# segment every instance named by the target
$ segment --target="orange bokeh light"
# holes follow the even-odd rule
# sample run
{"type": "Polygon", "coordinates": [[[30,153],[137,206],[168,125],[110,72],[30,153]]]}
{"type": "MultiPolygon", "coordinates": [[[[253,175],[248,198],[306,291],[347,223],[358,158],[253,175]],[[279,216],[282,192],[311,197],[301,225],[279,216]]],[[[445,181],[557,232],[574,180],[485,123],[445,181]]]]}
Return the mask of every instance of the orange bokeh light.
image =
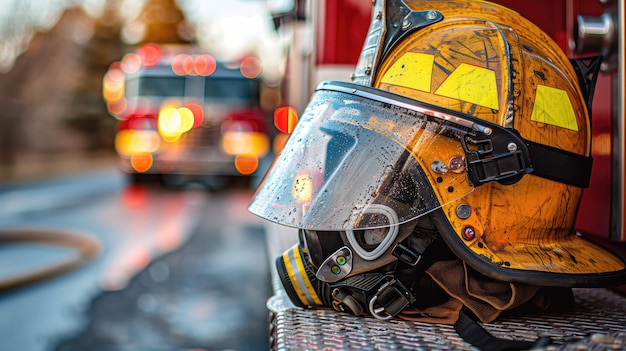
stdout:
{"type": "Polygon", "coordinates": [[[127,106],[127,102],[125,98],[121,98],[120,100],[107,102],[107,108],[110,113],[114,115],[118,115],[122,114],[125,110],[127,106]]]}
{"type": "Polygon", "coordinates": [[[264,157],[268,152],[270,147],[270,143],[268,138],[265,134],[258,132],[230,131],[223,133],[222,148],[227,154],[254,157],[264,157]]]}
{"type": "Polygon", "coordinates": [[[151,168],[153,163],[153,159],[152,155],[148,154],[143,154],[145,155],[135,155],[131,156],[130,161],[130,163],[134,170],[141,173],[147,171],[151,168]]]}
{"type": "Polygon", "coordinates": [[[194,120],[192,128],[195,128],[201,126],[204,121],[204,112],[203,107],[198,104],[194,103],[190,103],[185,105],[190,111],[192,111],[194,118],[194,120]]]}
{"type": "Polygon", "coordinates": [[[122,58],[121,65],[121,70],[125,73],[132,73],[136,72],[140,69],[142,64],[142,60],[140,56],[138,54],[134,53],[128,53],[122,58]]]}
{"type": "Polygon", "coordinates": [[[216,59],[212,56],[207,54],[202,54],[204,55],[199,55],[195,57],[194,62],[194,69],[197,74],[203,76],[207,76],[213,74],[217,67],[216,59]]]}
{"type": "Polygon", "coordinates": [[[183,61],[183,71],[188,75],[195,75],[194,72],[194,60],[192,56],[186,55],[183,61]]]}
{"type": "Polygon", "coordinates": [[[249,175],[253,173],[258,168],[259,162],[258,158],[254,157],[242,156],[236,156],[234,161],[235,169],[243,175],[249,175]]]}
{"type": "Polygon", "coordinates": [[[194,60],[192,56],[185,54],[180,54],[175,56],[172,62],[172,69],[176,75],[191,75],[194,71],[194,60]]]}

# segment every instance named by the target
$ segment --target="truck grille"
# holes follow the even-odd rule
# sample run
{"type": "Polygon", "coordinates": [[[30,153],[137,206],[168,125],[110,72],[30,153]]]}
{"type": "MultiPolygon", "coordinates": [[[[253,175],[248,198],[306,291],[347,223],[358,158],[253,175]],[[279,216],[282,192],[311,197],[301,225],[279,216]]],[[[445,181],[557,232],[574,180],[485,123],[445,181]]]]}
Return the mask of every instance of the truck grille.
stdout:
{"type": "Polygon", "coordinates": [[[208,148],[219,147],[221,142],[221,131],[219,126],[200,126],[202,127],[195,128],[186,133],[184,141],[184,145],[190,148],[208,148]]]}

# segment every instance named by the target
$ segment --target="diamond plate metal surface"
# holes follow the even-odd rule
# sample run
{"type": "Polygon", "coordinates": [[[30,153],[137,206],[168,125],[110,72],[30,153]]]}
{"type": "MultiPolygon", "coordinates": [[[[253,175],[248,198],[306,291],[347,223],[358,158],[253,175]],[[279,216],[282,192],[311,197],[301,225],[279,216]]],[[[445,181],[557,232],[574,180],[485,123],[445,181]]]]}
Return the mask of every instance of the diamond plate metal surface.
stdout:
{"type": "MultiPolygon", "coordinates": [[[[404,321],[395,319],[387,321],[382,321],[369,317],[356,317],[331,310],[314,310],[289,309],[271,314],[271,350],[470,350],[476,350],[458,336],[452,326],[404,321]]],[[[575,289],[576,311],[571,313],[526,315],[517,315],[500,318],[495,322],[484,325],[485,329],[499,338],[534,341],[539,337],[550,337],[558,345],[545,348],[545,350],[626,350],[626,298],[605,289],[575,289]]]]}
{"type": "MultiPolygon", "coordinates": [[[[284,292],[274,269],[272,279],[274,295],[267,303],[270,313],[270,349],[279,351],[288,350],[321,350],[325,351],[344,350],[477,350],[459,337],[452,326],[446,325],[403,321],[398,319],[383,321],[370,317],[356,317],[327,309],[305,310],[293,306],[284,292]]],[[[492,323],[484,324],[484,328],[495,336],[500,338],[533,341],[540,337],[550,337],[556,344],[542,349],[546,351],[553,350],[626,350],[626,297],[607,289],[574,289],[576,310],[568,313],[551,314],[513,315],[502,317],[492,323]]],[[[268,245],[271,260],[297,240],[295,233],[272,226],[268,232],[268,245]]]]}

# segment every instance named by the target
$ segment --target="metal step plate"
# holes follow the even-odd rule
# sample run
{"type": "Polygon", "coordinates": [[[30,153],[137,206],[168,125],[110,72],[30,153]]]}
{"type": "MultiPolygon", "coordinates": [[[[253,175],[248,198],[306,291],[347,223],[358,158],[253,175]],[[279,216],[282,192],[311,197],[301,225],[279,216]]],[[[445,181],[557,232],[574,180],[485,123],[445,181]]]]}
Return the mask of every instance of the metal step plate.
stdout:
{"type": "MultiPolygon", "coordinates": [[[[306,310],[290,308],[285,310],[271,313],[270,338],[270,349],[275,350],[451,350],[476,350],[458,336],[453,327],[448,325],[411,322],[396,319],[383,321],[370,317],[356,317],[328,309],[306,310]]],[[[557,346],[546,347],[545,350],[626,350],[626,298],[606,289],[574,289],[576,310],[570,313],[525,315],[517,315],[500,318],[495,322],[484,325],[485,329],[499,338],[534,341],[539,337],[550,337],[557,346]]]]}
{"type": "MultiPolygon", "coordinates": [[[[370,317],[357,317],[327,309],[305,310],[293,306],[286,295],[273,267],[272,281],[274,294],[267,304],[270,314],[270,350],[277,350],[418,350],[477,350],[458,336],[453,327],[448,325],[411,322],[395,319],[383,321],[370,317]]],[[[541,350],[626,350],[626,297],[607,289],[593,288],[595,289],[574,289],[576,308],[572,312],[555,314],[511,315],[500,318],[494,322],[483,325],[485,329],[495,336],[500,338],[533,341],[540,337],[550,337],[556,346],[547,346],[541,350]]],[[[297,240],[295,233],[271,226],[268,230],[268,247],[271,259],[290,246],[297,240]]]]}

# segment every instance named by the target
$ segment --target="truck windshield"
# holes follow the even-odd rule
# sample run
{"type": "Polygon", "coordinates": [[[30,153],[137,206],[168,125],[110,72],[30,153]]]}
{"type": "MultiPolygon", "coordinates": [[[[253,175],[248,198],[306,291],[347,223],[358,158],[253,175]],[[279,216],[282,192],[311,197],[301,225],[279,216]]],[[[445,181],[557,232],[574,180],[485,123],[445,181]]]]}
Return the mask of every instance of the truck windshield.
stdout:
{"type": "Polygon", "coordinates": [[[185,78],[178,76],[167,77],[149,76],[144,76],[127,80],[127,91],[132,92],[137,92],[137,96],[159,96],[163,97],[174,96],[185,96],[185,78]]]}
{"type": "Polygon", "coordinates": [[[259,91],[259,81],[254,79],[240,78],[212,78],[210,77],[205,80],[205,98],[207,102],[218,102],[230,104],[239,104],[252,105],[258,103],[259,91]]]}
{"type": "MultiPolygon", "coordinates": [[[[231,104],[244,105],[248,106],[258,104],[259,100],[259,80],[240,77],[230,77],[226,78],[212,76],[204,78],[204,100],[208,103],[231,104]]],[[[202,93],[196,88],[201,88],[195,83],[191,83],[188,77],[182,76],[172,76],[168,77],[160,76],[143,76],[126,80],[126,91],[128,97],[134,96],[139,97],[182,97],[202,93]]],[[[199,77],[193,77],[196,82],[199,77]]]]}

